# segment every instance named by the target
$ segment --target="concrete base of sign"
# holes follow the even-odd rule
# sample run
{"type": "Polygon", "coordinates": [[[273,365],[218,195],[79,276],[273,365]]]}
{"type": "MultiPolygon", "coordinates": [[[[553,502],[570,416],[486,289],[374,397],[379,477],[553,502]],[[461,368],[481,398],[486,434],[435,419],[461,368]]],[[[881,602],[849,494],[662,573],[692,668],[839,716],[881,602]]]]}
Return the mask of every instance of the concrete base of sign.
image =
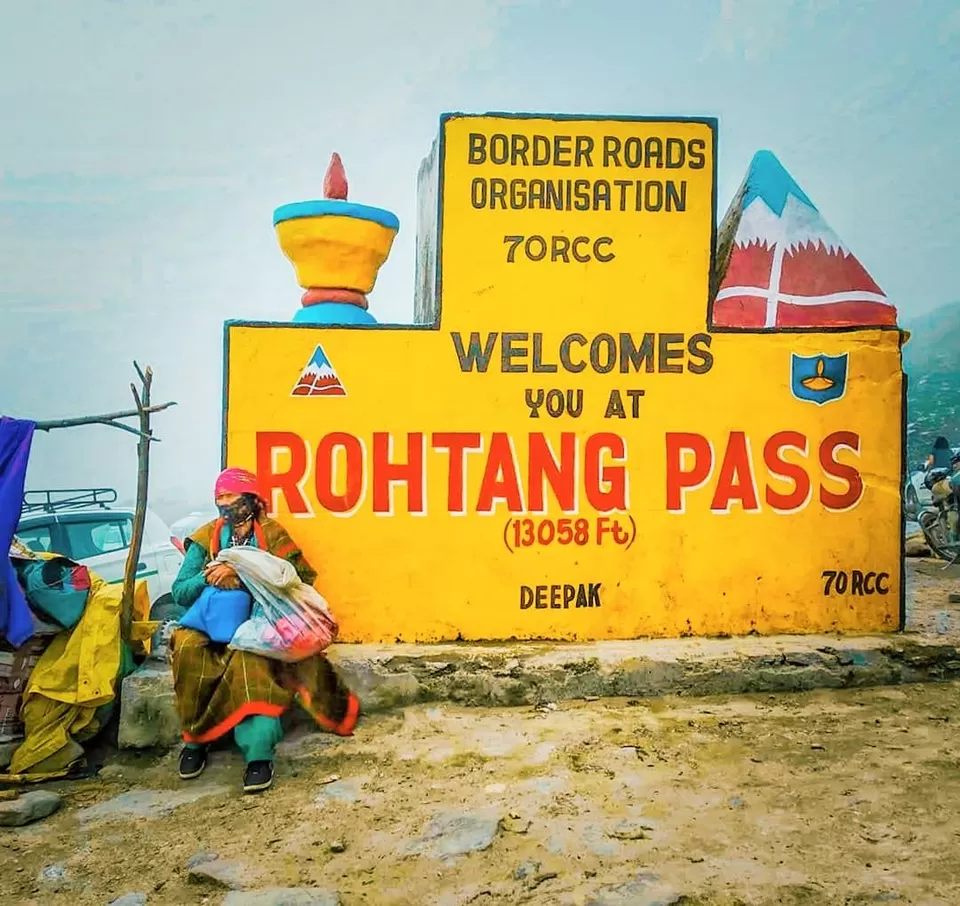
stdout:
{"type": "MultiPolygon", "coordinates": [[[[339,645],[329,655],[360,698],[366,714],[420,702],[446,701],[469,706],[528,706],[583,698],[685,696],[801,691],[819,688],[863,687],[960,678],[960,639],[907,634],[875,637],[795,636],[601,642],[585,644],[525,643],[487,645],[339,645]]],[[[124,680],[118,744],[125,748],[170,747],[179,741],[170,672],[162,665],[148,664],[124,680]]]]}

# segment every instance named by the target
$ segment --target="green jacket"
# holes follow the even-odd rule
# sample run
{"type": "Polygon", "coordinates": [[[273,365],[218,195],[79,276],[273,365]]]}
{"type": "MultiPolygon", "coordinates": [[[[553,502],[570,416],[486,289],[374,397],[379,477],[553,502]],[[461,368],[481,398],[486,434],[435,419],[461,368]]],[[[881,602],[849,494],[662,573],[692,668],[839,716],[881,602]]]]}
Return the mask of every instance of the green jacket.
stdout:
{"type": "MultiPolygon", "coordinates": [[[[171,587],[171,595],[177,607],[189,608],[199,597],[206,585],[205,566],[213,559],[210,553],[215,532],[220,532],[220,549],[229,545],[230,528],[218,519],[203,526],[186,540],[185,556],[177,577],[171,587]]],[[[264,517],[253,540],[253,546],[260,547],[260,536],[264,540],[267,551],[291,563],[303,583],[311,585],[316,581],[317,574],[307,561],[300,549],[278,522],[264,517]]]]}

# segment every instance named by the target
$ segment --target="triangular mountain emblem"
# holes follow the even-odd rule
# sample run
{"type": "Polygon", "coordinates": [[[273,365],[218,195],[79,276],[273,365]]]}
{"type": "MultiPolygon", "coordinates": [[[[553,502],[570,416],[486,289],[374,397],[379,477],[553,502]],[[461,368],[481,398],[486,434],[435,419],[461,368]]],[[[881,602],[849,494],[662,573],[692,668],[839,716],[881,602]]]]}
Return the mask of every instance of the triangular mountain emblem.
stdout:
{"type": "Polygon", "coordinates": [[[715,327],[746,330],[813,329],[896,325],[896,308],[858,260],[827,223],[816,207],[771,151],[760,151],[754,156],[745,179],[719,227],[715,268],[712,278],[712,322],[715,327]]]}
{"type": "Polygon", "coordinates": [[[292,391],[292,396],[346,396],[346,390],[322,347],[318,345],[309,361],[304,368],[297,382],[292,391]]]}

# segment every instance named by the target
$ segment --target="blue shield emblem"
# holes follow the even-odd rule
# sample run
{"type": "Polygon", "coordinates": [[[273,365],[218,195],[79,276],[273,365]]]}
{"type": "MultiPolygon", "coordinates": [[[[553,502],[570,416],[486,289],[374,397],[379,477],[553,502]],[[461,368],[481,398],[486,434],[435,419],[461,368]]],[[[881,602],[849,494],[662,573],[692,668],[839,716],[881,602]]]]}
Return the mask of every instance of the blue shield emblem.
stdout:
{"type": "Polygon", "coordinates": [[[808,357],[792,354],[791,359],[791,390],[794,397],[802,401],[810,402],[820,405],[843,398],[846,389],[848,366],[848,353],[835,356],[821,354],[808,357]]]}

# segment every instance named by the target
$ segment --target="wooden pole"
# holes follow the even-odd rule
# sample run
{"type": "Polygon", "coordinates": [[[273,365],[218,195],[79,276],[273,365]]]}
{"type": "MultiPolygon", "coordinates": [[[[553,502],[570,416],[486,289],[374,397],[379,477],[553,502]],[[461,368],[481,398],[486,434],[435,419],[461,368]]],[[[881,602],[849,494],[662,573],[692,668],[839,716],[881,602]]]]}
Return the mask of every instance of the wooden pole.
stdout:
{"type": "Polygon", "coordinates": [[[152,407],[150,401],[153,373],[149,366],[143,371],[135,361],[134,365],[141,382],[141,388],[139,392],[134,384],[130,384],[136,407],[136,413],[139,419],[138,468],[137,493],[131,540],[124,572],[121,614],[121,636],[128,644],[130,639],[137,568],[139,563],[148,501],[149,455],[150,444],[153,439],[151,432],[150,423],[151,412],[170,406],[152,407]]]}

